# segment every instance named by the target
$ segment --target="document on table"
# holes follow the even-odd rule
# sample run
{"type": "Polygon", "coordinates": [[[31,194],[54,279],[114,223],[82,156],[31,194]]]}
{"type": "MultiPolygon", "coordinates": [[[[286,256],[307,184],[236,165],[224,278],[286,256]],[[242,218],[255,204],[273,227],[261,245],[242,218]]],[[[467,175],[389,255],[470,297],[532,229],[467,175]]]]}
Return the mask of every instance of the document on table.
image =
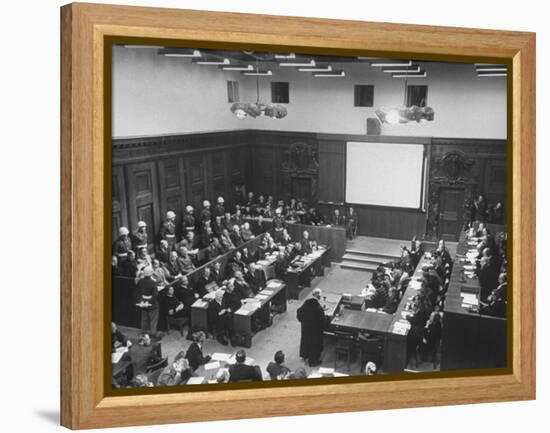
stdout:
{"type": "Polygon", "coordinates": [[[214,352],[211,357],[212,361],[229,362],[227,361],[231,358],[231,354],[218,352],[214,352]]]}
{"type": "Polygon", "coordinates": [[[272,295],[274,293],[273,290],[269,290],[265,289],[260,292],[260,294],[262,294],[268,296],[272,295]]]}
{"type": "Polygon", "coordinates": [[[114,364],[118,363],[124,354],[126,352],[122,352],[122,351],[120,352],[116,352],[112,353],[112,363],[114,364]]]}
{"type": "Polygon", "coordinates": [[[260,300],[261,301],[266,299],[270,296],[263,294],[260,293],[256,295],[255,298],[260,300]]]}
{"type": "Polygon", "coordinates": [[[192,377],[185,383],[190,385],[199,384],[203,384],[205,379],[204,377],[192,377]]]}
{"type": "Polygon", "coordinates": [[[334,374],[334,368],[332,368],[320,367],[318,372],[320,373],[318,374],[325,375],[334,374]]]}
{"type": "Polygon", "coordinates": [[[215,362],[211,362],[204,365],[205,370],[210,370],[222,367],[219,361],[213,361],[215,362]]]}

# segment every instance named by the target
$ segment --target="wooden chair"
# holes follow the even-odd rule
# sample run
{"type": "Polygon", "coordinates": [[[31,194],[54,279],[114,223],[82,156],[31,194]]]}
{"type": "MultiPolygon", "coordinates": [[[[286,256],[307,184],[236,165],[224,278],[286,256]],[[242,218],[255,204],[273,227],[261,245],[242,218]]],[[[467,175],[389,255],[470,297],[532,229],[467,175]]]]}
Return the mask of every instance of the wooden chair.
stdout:
{"type": "Polygon", "coordinates": [[[334,369],[337,369],[338,360],[341,358],[345,358],[347,369],[349,371],[353,357],[354,357],[357,344],[357,340],[355,335],[353,334],[337,331],[325,331],[324,336],[335,342],[334,365],[334,369]]]}
{"type": "Polygon", "coordinates": [[[379,369],[383,362],[383,340],[378,337],[370,335],[361,335],[358,339],[358,344],[360,349],[361,355],[361,359],[360,372],[363,374],[366,363],[370,361],[375,363],[379,369]]]}
{"type": "Polygon", "coordinates": [[[169,315],[167,315],[167,325],[168,331],[169,333],[173,326],[175,329],[179,330],[182,336],[185,335],[183,331],[185,326],[187,325],[189,321],[189,317],[173,317],[169,315]]]}

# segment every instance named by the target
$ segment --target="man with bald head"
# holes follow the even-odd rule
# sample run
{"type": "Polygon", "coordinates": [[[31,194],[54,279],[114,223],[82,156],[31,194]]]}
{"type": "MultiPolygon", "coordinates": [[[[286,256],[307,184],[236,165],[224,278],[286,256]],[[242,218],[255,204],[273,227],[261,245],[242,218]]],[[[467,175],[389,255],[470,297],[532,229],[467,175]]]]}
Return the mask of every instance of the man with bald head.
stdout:
{"type": "Polygon", "coordinates": [[[323,332],[326,320],[324,310],[320,303],[322,294],[321,289],[315,288],[312,292],[311,298],[305,301],[297,311],[297,318],[301,325],[300,357],[308,361],[311,367],[317,366],[321,364],[321,353],[323,349],[323,332]]]}

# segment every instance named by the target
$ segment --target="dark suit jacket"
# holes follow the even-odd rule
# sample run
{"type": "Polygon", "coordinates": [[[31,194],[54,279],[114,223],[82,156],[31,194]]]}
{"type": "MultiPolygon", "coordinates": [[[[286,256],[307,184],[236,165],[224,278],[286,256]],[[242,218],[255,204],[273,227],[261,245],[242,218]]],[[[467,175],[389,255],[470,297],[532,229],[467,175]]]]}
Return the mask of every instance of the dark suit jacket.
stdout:
{"type": "Polygon", "coordinates": [[[190,367],[195,371],[199,366],[207,363],[211,360],[211,356],[203,356],[202,350],[197,343],[193,342],[188,349],[185,355],[185,357],[189,362],[190,367]]]}
{"type": "Polygon", "coordinates": [[[245,364],[241,364],[237,363],[229,367],[230,382],[249,381],[261,381],[262,379],[261,371],[259,366],[250,366],[245,364]]]}

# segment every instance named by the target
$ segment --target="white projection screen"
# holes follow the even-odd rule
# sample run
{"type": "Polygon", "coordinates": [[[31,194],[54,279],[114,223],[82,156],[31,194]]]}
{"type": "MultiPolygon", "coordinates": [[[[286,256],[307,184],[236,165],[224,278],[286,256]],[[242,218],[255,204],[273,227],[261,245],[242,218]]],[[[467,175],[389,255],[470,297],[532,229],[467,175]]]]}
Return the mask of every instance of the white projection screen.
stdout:
{"type": "Polygon", "coordinates": [[[423,207],[424,172],[425,168],[424,159],[424,144],[414,144],[366,142],[347,142],[346,155],[346,203],[419,209],[423,207]]]}

